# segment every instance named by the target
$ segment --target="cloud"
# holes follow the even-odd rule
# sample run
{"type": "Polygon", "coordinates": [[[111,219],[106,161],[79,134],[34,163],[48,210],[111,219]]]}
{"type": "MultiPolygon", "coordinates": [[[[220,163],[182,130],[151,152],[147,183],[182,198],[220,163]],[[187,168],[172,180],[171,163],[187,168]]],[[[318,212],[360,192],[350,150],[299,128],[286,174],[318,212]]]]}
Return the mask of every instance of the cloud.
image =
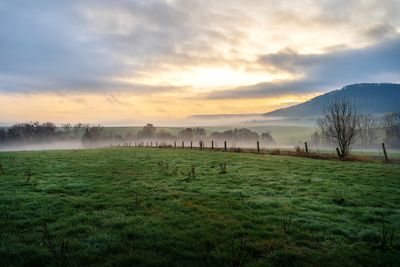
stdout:
{"type": "Polygon", "coordinates": [[[396,36],[398,34],[396,28],[393,26],[389,24],[379,24],[368,27],[362,34],[362,37],[366,38],[368,40],[374,40],[372,41],[378,40],[382,40],[396,36]]]}
{"type": "Polygon", "coordinates": [[[87,105],[87,101],[85,99],[78,97],[73,97],[68,99],[70,100],[70,101],[74,103],[83,105],[87,105]]]}
{"type": "MultiPolygon", "coordinates": [[[[277,91],[293,90],[291,86],[307,89],[332,84],[324,72],[333,73],[323,66],[339,62],[352,63],[345,60],[345,52],[321,51],[328,46],[337,47],[363,46],[392,37],[400,24],[399,1],[339,1],[307,1],[250,0],[245,2],[240,0],[123,0],[119,1],[97,0],[66,0],[10,1],[0,0],[0,93],[33,93],[40,92],[69,93],[84,92],[101,93],[130,92],[134,94],[147,94],[165,92],[179,92],[182,88],[173,84],[151,83],[159,77],[187,71],[196,68],[231,68],[247,73],[264,70],[266,78],[280,72],[306,75],[309,80],[287,81],[242,88],[243,94],[248,91],[248,98],[265,92],[264,87],[270,88],[270,92],[277,91]],[[317,55],[303,56],[304,51],[315,51],[328,53],[322,56],[317,55]],[[261,54],[265,54],[258,60],[253,60],[261,54]],[[289,46],[293,50],[283,50],[289,46]],[[306,65],[309,60],[313,65],[306,65]]],[[[221,97],[231,93],[218,91],[212,95],[221,97]]],[[[363,50],[348,50],[351,55],[363,50]]]]}
{"type": "Polygon", "coordinates": [[[361,49],[346,49],[323,54],[301,54],[289,49],[273,54],[268,54],[260,57],[258,62],[266,66],[303,76],[297,79],[286,81],[279,81],[271,83],[263,83],[252,86],[240,87],[235,89],[212,92],[206,97],[210,99],[267,97],[292,94],[295,95],[314,92],[322,92],[337,89],[347,84],[363,82],[400,82],[400,40],[400,36],[375,45],[361,49]]]}

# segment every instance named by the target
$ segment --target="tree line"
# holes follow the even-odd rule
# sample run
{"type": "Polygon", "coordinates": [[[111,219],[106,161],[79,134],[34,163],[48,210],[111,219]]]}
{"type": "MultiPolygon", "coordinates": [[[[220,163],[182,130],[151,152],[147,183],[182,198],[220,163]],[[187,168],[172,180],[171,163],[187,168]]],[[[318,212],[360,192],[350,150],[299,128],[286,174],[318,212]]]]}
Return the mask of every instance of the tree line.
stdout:
{"type": "Polygon", "coordinates": [[[47,122],[41,123],[36,121],[34,122],[17,123],[7,128],[0,128],[0,143],[25,142],[36,142],[62,140],[80,139],[84,141],[87,140],[101,140],[103,128],[101,125],[94,125],[82,123],[70,124],[71,123],[63,124],[59,128],[55,123],[47,122]]]}
{"type": "Polygon", "coordinates": [[[27,142],[61,141],[72,140],[82,140],[82,142],[93,142],[108,141],[125,142],[137,140],[140,141],[148,141],[152,140],[167,141],[179,140],[184,141],[198,141],[210,139],[217,141],[225,141],[238,142],[262,140],[268,143],[275,143],[272,136],[268,131],[259,135],[258,133],[245,128],[234,129],[221,132],[213,132],[208,136],[204,128],[197,127],[193,128],[185,128],[181,130],[175,135],[163,129],[159,129],[152,124],[148,124],[144,126],[135,135],[129,132],[124,135],[108,133],[104,133],[104,127],[100,125],[94,125],[83,123],[78,123],[72,124],[68,123],[58,126],[51,122],[39,123],[41,122],[28,122],[15,124],[7,128],[0,128],[0,143],[27,142]]]}
{"type": "Polygon", "coordinates": [[[153,124],[147,124],[137,133],[136,138],[130,134],[131,139],[148,140],[169,140],[192,141],[202,141],[210,139],[210,140],[221,141],[241,142],[248,141],[256,141],[261,140],[270,143],[274,143],[274,140],[270,132],[265,132],[260,135],[256,132],[246,128],[237,128],[220,132],[215,131],[208,135],[207,134],[206,129],[198,127],[192,128],[187,128],[180,130],[176,136],[162,129],[158,130],[153,124]]]}

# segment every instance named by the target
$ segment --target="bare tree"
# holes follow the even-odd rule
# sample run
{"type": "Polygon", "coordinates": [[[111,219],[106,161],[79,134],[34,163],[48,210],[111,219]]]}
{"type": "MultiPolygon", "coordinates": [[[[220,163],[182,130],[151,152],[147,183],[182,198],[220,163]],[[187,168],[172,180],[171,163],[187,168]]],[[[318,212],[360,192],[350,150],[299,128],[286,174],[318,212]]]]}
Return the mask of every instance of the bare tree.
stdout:
{"type": "Polygon", "coordinates": [[[376,126],[376,118],[371,115],[360,115],[358,119],[358,123],[357,128],[358,126],[358,132],[360,140],[361,145],[364,146],[368,146],[372,144],[376,138],[375,130],[376,126]]]}
{"type": "Polygon", "coordinates": [[[68,134],[70,133],[72,129],[72,125],[70,123],[66,123],[61,125],[63,130],[66,135],[70,135],[68,134]]]}
{"type": "Polygon", "coordinates": [[[74,135],[75,137],[78,136],[78,135],[81,130],[83,126],[83,124],[79,122],[79,123],[74,124],[73,129],[74,135]]]}
{"type": "Polygon", "coordinates": [[[383,119],[385,130],[386,136],[385,138],[387,143],[391,145],[396,147],[400,147],[400,112],[395,112],[397,113],[389,113],[384,115],[383,119]]]}
{"type": "Polygon", "coordinates": [[[329,140],[337,145],[339,149],[340,158],[342,159],[348,156],[351,148],[355,140],[356,135],[357,131],[358,119],[358,115],[353,103],[347,98],[342,97],[340,98],[336,98],[330,101],[324,108],[324,116],[317,121],[321,130],[328,138],[329,140]]]}
{"type": "Polygon", "coordinates": [[[103,130],[103,127],[100,125],[92,125],[86,124],[84,128],[84,135],[83,133],[82,141],[91,141],[89,142],[99,141],[101,138],[103,130]]]}

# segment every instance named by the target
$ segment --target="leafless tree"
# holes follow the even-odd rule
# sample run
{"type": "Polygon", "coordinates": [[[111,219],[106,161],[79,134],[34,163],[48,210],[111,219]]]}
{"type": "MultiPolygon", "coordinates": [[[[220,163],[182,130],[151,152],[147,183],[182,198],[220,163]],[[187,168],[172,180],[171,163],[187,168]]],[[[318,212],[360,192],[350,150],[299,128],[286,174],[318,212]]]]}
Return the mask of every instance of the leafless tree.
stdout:
{"type": "Polygon", "coordinates": [[[324,116],[317,121],[321,130],[327,136],[329,140],[337,145],[339,149],[340,158],[344,158],[348,156],[351,148],[354,143],[356,136],[357,132],[358,118],[357,112],[355,108],[353,103],[348,99],[344,97],[339,97],[330,101],[324,108],[324,116]]]}
{"type": "Polygon", "coordinates": [[[398,147],[400,147],[400,112],[395,112],[397,113],[389,113],[384,115],[383,119],[386,135],[386,142],[391,145],[398,147]]]}
{"type": "Polygon", "coordinates": [[[79,122],[80,123],[75,123],[73,127],[74,136],[76,137],[82,129],[83,128],[83,124],[79,122]]]}
{"type": "Polygon", "coordinates": [[[72,125],[69,123],[64,123],[66,124],[62,124],[61,126],[63,130],[66,135],[70,135],[68,134],[70,133],[72,129],[72,125]]]}
{"type": "Polygon", "coordinates": [[[376,126],[376,120],[374,116],[370,115],[360,115],[358,119],[358,123],[357,128],[358,126],[358,132],[360,140],[361,145],[364,146],[368,146],[372,144],[376,138],[375,130],[376,126]]]}
{"type": "Polygon", "coordinates": [[[92,125],[86,124],[84,128],[84,134],[82,138],[83,141],[91,141],[91,142],[95,141],[99,141],[101,138],[103,130],[103,127],[100,125],[92,125]]]}

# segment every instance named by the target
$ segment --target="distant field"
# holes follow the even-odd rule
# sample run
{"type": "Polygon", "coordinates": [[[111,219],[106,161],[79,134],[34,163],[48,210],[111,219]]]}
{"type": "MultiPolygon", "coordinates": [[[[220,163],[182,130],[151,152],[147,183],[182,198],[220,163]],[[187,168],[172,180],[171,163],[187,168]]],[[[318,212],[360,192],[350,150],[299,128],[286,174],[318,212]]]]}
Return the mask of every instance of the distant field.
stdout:
{"type": "Polygon", "coordinates": [[[189,266],[396,266],[400,260],[400,164],[356,163],[261,155],[217,152],[163,149],[115,148],[110,149],[0,153],[0,162],[5,173],[0,172],[0,266],[189,266]],[[225,164],[227,173],[223,173],[225,164]]]}

